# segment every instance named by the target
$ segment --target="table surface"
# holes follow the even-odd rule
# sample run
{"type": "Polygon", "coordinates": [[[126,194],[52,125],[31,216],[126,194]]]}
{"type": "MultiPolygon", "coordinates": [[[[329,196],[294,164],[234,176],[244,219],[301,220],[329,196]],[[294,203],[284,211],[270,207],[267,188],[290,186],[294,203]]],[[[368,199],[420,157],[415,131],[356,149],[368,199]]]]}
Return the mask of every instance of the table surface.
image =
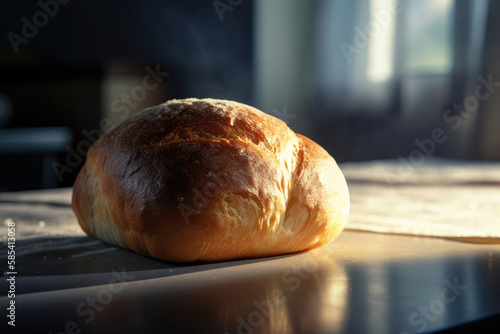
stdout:
{"type": "MultiPolygon", "coordinates": [[[[0,194],[0,222],[4,223],[0,237],[0,270],[7,272],[6,221],[16,221],[16,328],[8,327],[4,314],[0,326],[0,332],[59,333],[313,333],[412,333],[435,332],[458,326],[469,333],[468,324],[487,318],[492,332],[500,334],[500,244],[477,244],[429,236],[402,235],[346,230],[330,245],[313,251],[267,258],[209,263],[174,264],[148,258],[85,236],[70,208],[71,189],[0,194]]],[[[366,163],[343,168],[350,183],[352,214],[348,227],[391,232],[455,236],[465,235],[482,237],[482,242],[499,242],[500,164],[468,164],[437,161],[438,165],[420,166],[399,185],[387,184],[383,175],[398,175],[399,163],[366,163]]],[[[6,278],[0,281],[0,308],[5,310],[10,299],[6,296],[9,288],[6,278]]]]}
{"type": "MultiPolygon", "coordinates": [[[[324,248],[292,255],[216,263],[172,264],[144,257],[83,236],[61,238],[51,237],[23,240],[18,243],[18,274],[16,278],[16,331],[25,330],[47,333],[116,333],[120,332],[151,333],[201,332],[206,333],[399,333],[432,332],[491,316],[500,314],[500,245],[475,244],[437,238],[380,234],[367,232],[344,231],[337,240],[324,248]],[[39,247],[44,244],[52,247],[39,247]]],[[[0,307],[5,310],[8,301],[6,280],[1,281],[0,307]]]]}

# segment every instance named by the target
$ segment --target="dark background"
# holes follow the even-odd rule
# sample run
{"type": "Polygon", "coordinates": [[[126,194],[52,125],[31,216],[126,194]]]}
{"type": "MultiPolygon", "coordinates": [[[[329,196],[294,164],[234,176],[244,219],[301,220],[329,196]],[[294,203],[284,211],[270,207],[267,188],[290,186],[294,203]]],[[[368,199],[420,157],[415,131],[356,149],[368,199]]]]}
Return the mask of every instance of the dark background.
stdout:
{"type": "Polygon", "coordinates": [[[466,113],[454,107],[475,94],[479,76],[500,82],[500,25],[495,16],[500,10],[500,1],[429,0],[421,1],[400,1],[388,24],[376,14],[390,9],[390,2],[382,0],[255,1],[245,0],[201,1],[62,1],[23,1],[1,2],[0,9],[0,191],[6,191],[71,186],[84,161],[85,151],[104,129],[102,119],[115,126],[127,115],[172,98],[203,97],[229,99],[252,105],[287,122],[291,128],[310,137],[326,148],[338,162],[391,158],[410,160],[416,149],[424,152],[425,157],[434,156],[463,159],[500,160],[499,108],[500,96],[494,85],[488,98],[466,113]],[[130,104],[123,102],[123,96],[139,91],[149,68],[169,72],[157,86],[130,104]],[[431,144],[433,129],[443,129],[447,140],[431,144]],[[25,39],[16,52],[12,42],[13,34],[25,39]],[[25,27],[27,20],[38,30],[35,34],[25,27]],[[380,29],[367,33],[366,26],[372,23],[380,29]],[[355,48],[347,58],[345,44],[355,48]],[[427,143],[428,153],[415,142],[427,143]],[[122,111],[112,106],[117,99],[122,111]]]}

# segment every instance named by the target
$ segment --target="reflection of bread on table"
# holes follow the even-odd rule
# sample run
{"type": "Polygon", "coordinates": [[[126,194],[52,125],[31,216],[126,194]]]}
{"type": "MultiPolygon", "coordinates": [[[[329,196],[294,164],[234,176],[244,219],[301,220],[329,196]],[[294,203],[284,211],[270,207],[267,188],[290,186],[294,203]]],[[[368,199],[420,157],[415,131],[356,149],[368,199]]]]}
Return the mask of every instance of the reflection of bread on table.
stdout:
{"type": "MultiPolygon", "coordinates": [[[[196,291],[189,291],[200,298],[182,305],[187,309],[177,309],[179,317],[191,310],[201,310],[195,317],[202,316],[224,327],[220,333],[287,333],[291,332],[306,333],[322,332],[326,329],[336,329],[341,327],[347,301],[348,279],[344,268],[333,260],[330,254],[321,250],[254,263],[246,269],[253,273],[245,273],[245,269],[241,268],[232,281],[219,284],[215,281],[211,286],[211,291],[201,287],[196,291]],[[219,305],[225,305],[216,310],[210,307],[213,302],[209,296],[217,296],[219,305]],[[338,312],[322,312],[327,308],[331,310],[332,306],[338,312]],[[317,305],[326,305],[324,308],[317,305]]],[[[156,307],[161,310],[161,300],[156,307]]],[[[192,328],[196,331],[200,328],[192,328]]]]}

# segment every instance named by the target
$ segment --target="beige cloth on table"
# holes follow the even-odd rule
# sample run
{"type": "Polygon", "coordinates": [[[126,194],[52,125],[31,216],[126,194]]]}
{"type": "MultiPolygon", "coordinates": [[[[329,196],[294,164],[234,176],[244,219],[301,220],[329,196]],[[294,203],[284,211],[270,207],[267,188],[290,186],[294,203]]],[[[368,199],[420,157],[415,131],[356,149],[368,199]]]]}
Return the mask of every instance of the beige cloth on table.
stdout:
{"type": "Polygon", "coordinates": [[[429,158],[420,166],[413,165],[407,160],[387,160],[341,164],[340,166],[348,182],[351,199],[351,209],[347,229],[376,232],[444,237],[466,241],[490,243],[500,243],[500,163],[463,161],[438,158],[429,158]]]}

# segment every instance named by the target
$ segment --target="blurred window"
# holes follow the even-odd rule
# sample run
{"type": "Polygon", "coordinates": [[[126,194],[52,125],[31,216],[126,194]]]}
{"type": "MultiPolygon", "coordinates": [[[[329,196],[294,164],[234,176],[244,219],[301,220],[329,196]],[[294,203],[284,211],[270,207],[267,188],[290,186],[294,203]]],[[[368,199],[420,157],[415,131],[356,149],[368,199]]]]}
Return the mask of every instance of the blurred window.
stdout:
{"type": "Polygon", "coordinates": [[[407,74],[442,74],[449,73],[452,69],[452,52],[453,48],[452,41],[453,10],[454,0],[435,0],[431,1],[407,1],[408,8],[405,25],[406,37],[404,41],[405,45],[404,69],[407,74]]]}
{"type": "Polygon", "coordinates": [[[380,82],[387,81],[391,77],[393,73],[395,28],[396,24],[395,19],[395,13],[387,9],[391,4],[391,0],[370,0],[370,15],[373,19],[373,34],[377,36],[369,46],[368,50],[367,79],[373,82],[380,82]]]}

